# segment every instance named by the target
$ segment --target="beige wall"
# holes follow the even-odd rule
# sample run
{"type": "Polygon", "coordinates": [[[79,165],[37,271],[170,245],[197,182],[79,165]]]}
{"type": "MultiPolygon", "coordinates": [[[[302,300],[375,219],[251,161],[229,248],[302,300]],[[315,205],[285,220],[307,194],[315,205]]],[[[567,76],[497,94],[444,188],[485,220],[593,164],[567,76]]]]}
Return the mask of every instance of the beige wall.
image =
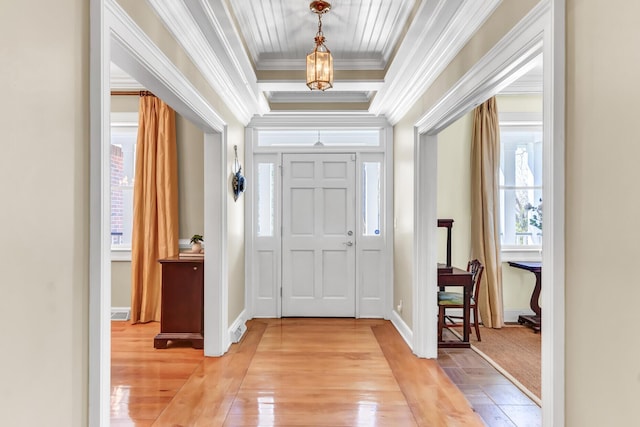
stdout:
{"type": "MultiPolygon", "coordinates": [[[[438,218],[450,218],[454,220],[452,232],[452,264],[465,269],[470,256],[470,221],[471,217],[470,196],[470,155],[472,120],[472,115],[468,113],[444,130],[438,136],[438,170],[437,193],[437,210],[438,218]]],[[[444,262],[446,258],[446,229],[438,229],[439,242],[438,247],[438,262],[444,262]]]]}
{"type": "MultiPolygon", "coordinates": [[[[244,213],[245,195],[241,194],[237,201],[233,201],[232,182],[233,166],[235,153],[233,148],[234,144],[238,146],[238,156],[242,169],[243,176],[245,174],[244,145],[244,128],[235,127],[228,128],[227,157],[228,181],[226,186],[229,190],[227,211],[228,233],[228,261],[229,271],[228,318],[229,326],[240,314],[244,308],[245,304],[244,294],[245,290],[244,258],[244,213]]],[[[246,182],[247,187],[254,183],[246,182]]]]}
{"type": "MultiPolygon", "coordinates": [[[[152,40],[205,98],[226,123],[227,138],[228,174],[231,174],[233,146],[238,144],[240,156],[244,151],[244,125],[237,120],[221,98],[208,83],[181,47],[167,30],[147,3],[136,0],[117,0],[122,7],[152,40]]],[[[228,236],[227,240],[229,281],[229,304],[228,313],[230,322],[236,319],[240,314],[244,305],[244,231],[239,225],[244,223],[244,202],[233,203],[230,183],[228,186],[229,204],[227,211],[228,219],[228,236]]],[[[205,236],[205,245],[216,243],[207,241],[205,236]]]]}
{"type": "Polygon", "coordinates": [[[640,2],[617,0],[608,2],[567,0],[566,171],[566,365],[566,413],[568,426],[627,426],[638,424],[640,395],[640,349],[637,314],[630,305],[640,300],[640,282],[637,271],[640,236],[638,213],[640,209],[640,192],[637,188],[640,181],[640,139],[638,135],[640,58],[638,17],[640,13],[640,2]],[[623,301],[631,304],[614,304],[613,301],[623,301]]]}
{"type": "MultiPolygon", "coordinates": [[[[434,82],[424,95],[413,105],[409,111],[394,127],[394,180],[403,184],[394,186],[394,209],[397,226],[394,241],[394,308],[402,299],[404,308],[401,314],[402,320],[412,328],[412,313],[413,247],[413,186],[414,172],[413,168],[414,126],[418,119],[432,107],[465,72],[493,47],[537,2],[533,0],[502,2],[493,14],[434,82]]],[[[438,211],[438,215],[447,213],[438,211]]]]}
{"type": "Polygon", "coordinates": [[[414,147],[413,143],[414,133],[413,124],[410,119],[394,126],[393,136],[394,140],[393,151],[394,171],[394,223],[395,227],[394,234],[394,309],[402,301],[403,308],[400,315],[409,328],[413,327],[412,283],[413,279],[413,256],[414,218],[413,214],[414,204],[414,147]]]}
{"type": "Polygon", "coordinates": [[[21,426],[83,427],[87,425],[88,404],[89,208],[89,3],[81,0],[68,0],[61,2],[1,2],[0,11],[0,78],[2,84],[2,101],[0,105],[0,128],[2,132],[2,154],[0,158],[1,199],[3,207],[0,211],[1,260],[0,277],[0,328],[2,340],[0,355],[0,426],[21,426]]]}

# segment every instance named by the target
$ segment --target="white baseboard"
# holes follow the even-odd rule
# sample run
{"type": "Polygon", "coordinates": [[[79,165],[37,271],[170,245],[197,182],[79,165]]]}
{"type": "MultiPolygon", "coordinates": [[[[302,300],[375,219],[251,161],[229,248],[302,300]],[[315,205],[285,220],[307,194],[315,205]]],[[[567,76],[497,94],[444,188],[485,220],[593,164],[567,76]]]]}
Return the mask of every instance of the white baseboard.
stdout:
{"type": "Polygon", "coordinates": [[[505,310],[504,313],[504,321],[508,323],[517,323],[518,319],[520,315],[534,315],[534,312],[530,310],[505,310]]]}
{"type": "Polygon", "coordinates": [[[118,321],[126,321],[130,320],[131,316],[131,311],[130,307],[111,307],[111,320],[118,321]]]}
{"type": "Polygon", "coordinates": [[[228,330],[230,343],[236,343],[240,341],[247,329],[246,324],[247,319],[248,321],[246,310],[243,310],[240,314],[234,321],[231,325],[228,330]]]}
{"type": "Polygon", "coordinates": [[[397,312],[397,311],[393,310],[391,316],[391,321],[394,326],[400,334],[411,350],[413,348],[412,344],[413,340],[413,335],[412,331],[397,312]]]}

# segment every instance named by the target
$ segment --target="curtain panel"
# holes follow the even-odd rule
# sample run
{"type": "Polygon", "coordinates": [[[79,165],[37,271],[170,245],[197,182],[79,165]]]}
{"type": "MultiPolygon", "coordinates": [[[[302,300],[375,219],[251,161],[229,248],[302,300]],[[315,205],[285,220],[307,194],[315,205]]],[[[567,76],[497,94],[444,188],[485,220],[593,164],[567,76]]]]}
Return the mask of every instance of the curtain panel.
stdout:
{"type": "Polygon", "coordinates": [[[131,315],[133,323],[142,323],[160,320],[161,294],[161,265],[157,260],[178,254],[178,192],[176,136],[174,111],[161,100],[153,96],[141,96],[139,108],[139,128],[137,137],[132,240],[132,300],[131,315]]]}
{"type": "Polygon", "coordinates": [[[499,202],[500,134],[497,108],[495,96],[474,109],[471,151],[471,259],[477,258],[485,267],[481,282],[478,305],[482,322],[486,327],[501,328],[504,324],[503,292],[502,285],[502,269],[500,251],[499,218],[499,202]]]}

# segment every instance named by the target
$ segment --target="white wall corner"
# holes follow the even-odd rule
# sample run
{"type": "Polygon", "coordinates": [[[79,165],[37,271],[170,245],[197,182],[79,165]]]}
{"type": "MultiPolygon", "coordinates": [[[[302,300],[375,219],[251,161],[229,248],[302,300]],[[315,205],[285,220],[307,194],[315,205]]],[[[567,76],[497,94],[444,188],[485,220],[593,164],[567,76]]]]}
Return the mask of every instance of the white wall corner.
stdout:
{"type": "Polygon", "coordinates": [[[391,322],[409,347],[409,348],[413,350],[413,332],[404,321],[396,310],[393,310],[391,314],[391,322]]]}
{"type": "Polygon", "coordinates": [[[246,323],[248,319],[246,310],[243,310],[239,315],[233,322],[229,328],[229,340],[230,344],[238,343],[242,338],[247,330],[246,323]]]}

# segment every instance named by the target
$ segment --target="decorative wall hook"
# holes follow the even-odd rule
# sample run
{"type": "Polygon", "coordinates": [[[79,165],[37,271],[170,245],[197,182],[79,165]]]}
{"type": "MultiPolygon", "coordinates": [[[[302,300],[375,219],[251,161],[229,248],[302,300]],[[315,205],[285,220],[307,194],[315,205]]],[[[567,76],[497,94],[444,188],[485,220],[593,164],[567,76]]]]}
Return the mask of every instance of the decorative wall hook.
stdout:
{"type": "Polygon", "coordinates": [[[232,187],[234,195],[234,201],[238,201],[237,200],[241,193],[245,191],[246,186],[246,182],[245,178],[242,174],[242,169],[238,159],[237,149],[237,145],[234,145],[235,159],[234,158],[233,172],[232,187]]]}

